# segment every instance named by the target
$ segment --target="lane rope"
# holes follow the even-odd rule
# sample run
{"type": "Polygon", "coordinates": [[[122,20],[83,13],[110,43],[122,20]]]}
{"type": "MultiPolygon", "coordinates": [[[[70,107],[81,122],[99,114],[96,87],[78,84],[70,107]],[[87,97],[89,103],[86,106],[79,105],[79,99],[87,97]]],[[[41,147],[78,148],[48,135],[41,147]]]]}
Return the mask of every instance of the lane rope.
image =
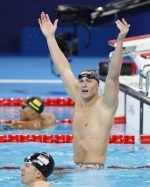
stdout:
{"type": "MultiPolygon", "coordinates": [[[[73,141],[73,135],[71,134],[43,134],[31,134],[33,135],[27,134],[12,134],[4,135],[6,134],[1,134],[0,137],[0,142],[3,143],[8,143],[12,142],[13,143],[30,142],[48,143],[72,143],[73,141]]],[[[109,143],[120,144],[134,144],[135,142],[135,136],[128,134],[130,135],[121,135],[117,134],[115,135],[110,135],[109,138],[109,143]]],[[[147,139],[146,137],[146,142],[148,142],[147,139]]]]}
{"type": "MultiPolygon", "coordinates": [[[[147,168],[150,169],[150,166],[138,166],[134,167],[130,166],[107,166],[107,168],[112,169],[123,169],[128,170],[139,169],[143,169],[147,168]]],[[[58,171],[67,170],[74,170],[79,169],[81,168],[72,167],[68,167],[70,166],[66,167],[68,166],[64,167],[66,166],[58,166],[57,168],[56,166],[54,170],[58,171]]],[[[0,170],[15,170],[20,169],[20,167],[12,166],[2,166],[4,167],[0,167],[0,170]]]]}
{"type": "MultiPolygon", "coordinates": [[[[119,117],[114,117],[114,124],[121,124],[125,125],[125,118],[122,116],[117,116],[119,117]]],[[[65,118],[67,119],[57,120],[58,125],[59,123],[68,124],[72,124],[73,120],[71,119],[65,118]]],[[[0,124],[10,124],[16,121],[14,120],[12,120],[0,119],[0,124]]]]}

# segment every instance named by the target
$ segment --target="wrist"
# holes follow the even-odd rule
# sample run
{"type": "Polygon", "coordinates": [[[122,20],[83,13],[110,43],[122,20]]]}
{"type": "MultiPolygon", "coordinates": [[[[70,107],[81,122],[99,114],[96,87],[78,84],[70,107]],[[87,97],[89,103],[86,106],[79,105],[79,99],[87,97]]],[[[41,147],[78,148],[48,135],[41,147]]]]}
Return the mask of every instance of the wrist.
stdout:
{"type": "Polygon", "coordinates": [[[52,34],[46,37],[47,41],[50,41],[55,39],[55,36],[56,35],[52,34]]]}

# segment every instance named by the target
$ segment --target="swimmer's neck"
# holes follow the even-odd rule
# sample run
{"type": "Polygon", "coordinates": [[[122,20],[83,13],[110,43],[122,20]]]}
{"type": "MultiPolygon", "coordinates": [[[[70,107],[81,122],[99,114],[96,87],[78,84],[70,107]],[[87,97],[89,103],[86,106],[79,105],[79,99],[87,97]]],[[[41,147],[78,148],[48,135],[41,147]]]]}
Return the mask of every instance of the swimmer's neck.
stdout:
{"type": "Polygon", "coordinates": [[[93,103],[94,105],[97,100],[98,100],[99,96],[99,95],[94,96],[96,97],[90,98],[83,98],[83,103],[84,107],[89,107],[93,105],[93,103]]]}

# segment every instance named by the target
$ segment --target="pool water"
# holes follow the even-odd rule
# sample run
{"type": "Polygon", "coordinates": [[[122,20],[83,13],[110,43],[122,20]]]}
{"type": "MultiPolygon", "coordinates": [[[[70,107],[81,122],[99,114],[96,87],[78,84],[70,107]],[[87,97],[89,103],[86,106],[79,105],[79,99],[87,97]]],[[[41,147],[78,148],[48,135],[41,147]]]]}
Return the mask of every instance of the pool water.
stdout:
{"type": "MultiPolygon", "coordinates": [[[[123,186],[139,187],[150,186],[150,179],[149,175],[150,169],[115,169],[107,168],[110,166],[120,166],[128,168],[132,167],[150,165],[150,145],[119,145],[109,144],[105,168],[101,170],[92,170],[81,172],[73,170],[63,171],[56,170],[50,177],[49,180],[54,186],[59,186],[63,187],[68,186],[74,187],[77,186],[100,187],[98,186],[107,187],[125,187],[123,186]]],[[[33,152],[39,151],[39,146],[41,151],[45,151],[52,154],[55,160],[56,166],[74,166],[73,159],[72,144],[51,144],[29,143],[21,143],[17,144],[11,143],[1,144],[0,167],[7,166],[13,166],[17,167],[22,165],[24,157],[29,154],[33,152]]],[[[0,182],[1,186],[9,186],[13,187],[18,186],[25,186],[20,182],[21,170],[0,170],[0,182]]]]}
{"type": "MultiPolygon", "coordinates": [[[[150,145],[137,143],[135,144],[109,144],[108,149],[105,168],[100,170],[95,170],[79,171],[74,169],[62,170],[55,170],[53,174],[49,178],[49,182],[55,187],[64,187],[68,186],[73,187],[124,187],[146,187],[150,186],[150,168],[135,168],[141,166],[150,166],[150,145]],[[112,166],[119,166],[120,168],[116,169],[108,168],[112,166]]],[[[13,170],[7,170],[2,168],[8,166],[20,167],[23,163],[24,157],[34,152],[40,151],[44,151],[50,153],[54,157],[56,166],[72,167],[75,166],[73,159],[73,155],[72,144],[70,143],[54,144],[56,143],[42,143],[31,142],[27,143],[0,143],[0,186],[8,187],[25,186],[20,182],[21,172],[19,169],[13,170]]],[[[1,130],[0,133],[3,134],[26,134],[30,132],[30,134],[72,134],[72,129],[71,125],[65,124],[57,124],[54,128],[46,130],[39,131],[17,130],[1,130]]],[[[73,107],[47,107],[44,112],[50,112],[54,113],[59,120],[67,118],[72,119],[73,111],[73,107]]],[[[0,118],[13,119],[18,119],[19,115],[19,108],[13,107],[0,107],[0,118]]],[[[111,133],[115,134],[120,133],[122,134],[125,133],[125,125],[114,125],[111,133]]]]}

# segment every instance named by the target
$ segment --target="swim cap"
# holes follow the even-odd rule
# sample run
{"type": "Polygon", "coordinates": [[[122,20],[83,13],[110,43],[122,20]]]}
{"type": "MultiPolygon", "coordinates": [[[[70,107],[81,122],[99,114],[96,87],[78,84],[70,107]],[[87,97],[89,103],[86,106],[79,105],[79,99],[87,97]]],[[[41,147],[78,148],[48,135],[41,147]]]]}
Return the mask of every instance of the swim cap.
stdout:
{"type": "Polygon", "coordinates": [[[24,162],[32,165],[38,169],[42,174],[43,176],[47,178],[53,171],[54,169],[55,163],[51,155],[44,152],[38,152],[34,153],[30,155],[26,158],[25,157],[24,162]]]}
{"type": "Polygon", "coordinates": [[[39,97],[33,96],[25,100],[25,103],[28,105],[37,112],[40,113],[44,110],[44,103],[42,99],[39,97]]]}
{"type": "Polygon", "coordinates": [[[78,79],[81,79],[83,77],[87,77],[88,79],[92,79],[92,78],[96,80],[98,83],[99,85],[99,76],[96,72],[95,70],[89,68],[84,70],[78,75],[78,79]]]}

